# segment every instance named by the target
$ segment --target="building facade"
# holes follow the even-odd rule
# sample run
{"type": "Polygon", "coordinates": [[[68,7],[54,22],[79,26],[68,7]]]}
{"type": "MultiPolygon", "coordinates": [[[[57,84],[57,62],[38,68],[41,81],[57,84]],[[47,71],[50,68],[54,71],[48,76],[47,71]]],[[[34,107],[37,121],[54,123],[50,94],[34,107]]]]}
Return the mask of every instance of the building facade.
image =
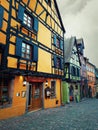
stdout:
{"type": "Polygon", "coordinates": [[[0,119],[9,118],[9,117],[21,115],[28,111],[36,110],[44,108],[55,107],[61,105],[61,80],[63,76],[63,51],[64,35],[65,31],[60,14],[57,4],[56,0],[17,0],[1,0],[0,5],[0,63],[0,119]]]}
{"type": "Polygon", "coordinates": [[[64,78],[62,84],[62,103],[66,104],[65,103],[67,102],[76,100],[75,99],[75,92],[77,88],[78,91],[78,96],[77,94],[78,100],[79,102],[80,98],[80,62],[78,48],[77,44],[76,37],[72,37],[67,39],[66,39],[64,43],[64,78]]]}
{"type": "Polygon", "coordinates": [[[84,42],[82,38],[81,39],[77,39],[78,48],[79,54],[81,65],[80,73],[81,77],[81,90],[80,88],[81,92],[80,90],[81,100],[83,97],[87,97],[88,95],[88,90],[87,77],[86,63],[86,60],[84,56],[84,51],[85,47],[84,46],[84,42]]]}
{"type": "Polygon", "coordinates": [[[90,98],[95,96],[95,67],[92,63],[91,64],[87,58],[86,65],[87,71],[87,75],[88,87],[88,95],[90,98]]]}
{"type": "Polygon", "coordinates": [[[95,86],[96,98],[98,98],[98,68],[95,67],[95,76],[96,78],[95,82],[95,86]]]}

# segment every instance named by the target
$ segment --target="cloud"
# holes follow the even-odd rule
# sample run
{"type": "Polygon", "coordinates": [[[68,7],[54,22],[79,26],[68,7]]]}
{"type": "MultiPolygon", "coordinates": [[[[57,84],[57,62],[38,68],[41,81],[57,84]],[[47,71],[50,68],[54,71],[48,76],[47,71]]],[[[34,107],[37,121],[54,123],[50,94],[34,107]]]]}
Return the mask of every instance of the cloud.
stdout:
{"type": "Polygon", "coordinates": [[[85,55],[89,58],[91,62],[97,66],[98,66],[98,60],[96,58],[98,54],[98,23],[98,19],[97,15],[98,13],[98,9],[97,4],[98,6],[98,0],[61,0],[57,0],[57,2],[59,6],[61,14],[66,31],[65,37],[70,37],[72,34],[72,36],[76,36],[77,38],[81,38],[81,36],[84,40],[85,46],[85,55]]]}
{"type": "Polygon", "coordinates": [[[61,2],[61,0],[57,0],[60,5],[60,9],[61,9],[63,15],[74,14],[75,14],[75,15],[83,10],[88,3],[89,2],[92,0],[64,0],[64,2],[61,2]]]}

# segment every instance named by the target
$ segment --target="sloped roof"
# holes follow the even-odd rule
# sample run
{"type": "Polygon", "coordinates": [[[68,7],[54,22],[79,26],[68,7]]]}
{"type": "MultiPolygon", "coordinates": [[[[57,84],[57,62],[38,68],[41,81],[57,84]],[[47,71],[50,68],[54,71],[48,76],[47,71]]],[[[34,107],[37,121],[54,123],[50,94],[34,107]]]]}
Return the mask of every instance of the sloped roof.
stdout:
{"type": "Polygon", "coordinates": [[[72,38],[65,39],[64,46],[64,57],[65,63],[71,62],[70,61],[70,60],[72,52],[73,47],[76,39],[76,37],[70,37],[72,38]]]}
{"type": "Polygon", "coordinates": [[[55,5],[58,15],[62,28],[65,34],[65,32],[66,32],[63,24],[61,16],[59,10],[56,0],[54,0],[55,5]]]}

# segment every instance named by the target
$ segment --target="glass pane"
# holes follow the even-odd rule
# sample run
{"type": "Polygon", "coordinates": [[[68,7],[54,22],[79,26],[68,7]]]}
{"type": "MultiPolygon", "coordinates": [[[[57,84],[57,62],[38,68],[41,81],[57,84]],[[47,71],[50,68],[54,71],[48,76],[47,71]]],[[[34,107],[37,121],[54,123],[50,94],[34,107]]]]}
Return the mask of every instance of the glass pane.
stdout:
{"type": "Polygon", "coordinates": [[[30,54],[30,50],[27,50],[27,54],[30,54]]]}
{"type": "Polygon", "coordinates": [[[25,48],[22,48],[22,52],[26,52],[25,48]]]}
{"type": "Polygon", "coordinates": [[[40,89],[39,88],[35,88],[34,98],[36,99],[40,97],[40,89]]]}
{"type": "Polygon", "coordinates": [[[31,23],[31,20],[28,20],[28,23],[31,23]]]}
{"type": "Polygon", "coordinates": [[[27,24],[27,22],[25,21],[22,22],[25,24],[27,24]]]}
{"type": "Polygon", "coordinates": [[[27,18],[25,17],[24,16],[24,20],[27,21],[27,18]]]}
{"type": "Polygon", "coordinates": [[[30,59],[30,55],[28,54],[26,54],[26,58],[29,59],[30,59]]]}
{"type": "Polygon", "coordinates": [[[22,47],[24,47],[25,49],[26,45],[25,43],[24,43],[22,43],[22,47]]]}
{"type": "Polygon", "coordinates": [[[25,53],[22,53],[22,57],[25,58],[25,53]]]}
{"type": "Polygon", "coordinates": [[[30,49],[30,45],[27,45],[27,49],[30,49]]]}
{"type": "Polygon", "coordinates": [[[28,14],[24,13],[24,17],[27,17],[27,15],[28,14]]]}
{"type": "Polygon", "coordinates": [[[31,19],[28,15],[28,20],[32,20],[31,19]]]}
{"type": "Polygon", "coordinates": [[[30,23],[29,25],[28,23],[28,27],[31,27],[30,23]]]}

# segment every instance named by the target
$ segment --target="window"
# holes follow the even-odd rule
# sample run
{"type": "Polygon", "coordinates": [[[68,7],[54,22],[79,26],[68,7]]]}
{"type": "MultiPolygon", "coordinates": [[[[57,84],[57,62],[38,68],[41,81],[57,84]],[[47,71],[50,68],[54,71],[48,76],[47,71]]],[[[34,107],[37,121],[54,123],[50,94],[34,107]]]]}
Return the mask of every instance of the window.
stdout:
{"type": "Polygon", "coordinates": [[[39,24],[38,18],[34,16],[31,14],[29,16],[29,13],[23,6],[19,4],[18,9],[18,20],[19,20],[21,24],[25,24],[27,26],[31,29],[35,31],[37,34],[38,30],[38,22],[39,24]]]}
{"type": "Polygon", "coordinates": [[[3,78],[5,79],[0,79],[0,108],[4,108],[5,107],[10,106],[11,103],[12,105],[13,91],[13,81],[15,80],[10,80],[7,78],[3,78]]]}
{"type": "Polygon", "coordinates": [[[34,27],[33,26],[33,20],[28,14],[24,13],[23,22],[23,23],[29,27],[30,28],[34,27]]]}
{"type": "Polygon", "coordinates": [[[63,69],[63,58],[59,57],[55,55],[54,56],[53,58],[54,62],[53,67],[60,69],[63,69]]]}
{"type": "Polygon", "coordinates": [[[79,78],[80,75],[80,71],[78,67],[77,69],[77,75],[79,78]]]}
{"type": "Polygon", "coordinates": [[[45,0],[50,7],[51,7],[51,0],[45,0]]]}
{"type": "Polygon", "coordinates": [[[40,98],[40,89],[37,85],[37,87],[35,87],[34,98],[36,99],[40,98]]]}
{"type": "Polygon", "coordinates": [[[60,58],[57,57],[57,68],[60,68],[60,58]]]}
{"type": "Polygon", "coordinates": [[[31,59],[31,55],[32,51],[31,53],[32,47],[31,46],[23,42],[22,45],[22,57],[24,58],[31,59]]]}
{"type": "Polygon", "coordinates": [[[58,37],[57,39],[57,43],[56,44],[59,49],[60,47],[60,41],[58,37]]]}
{"type": "Polygon", "coordinates": [[[72,76],[76,76],[76,69],[73,65],[71,68],[71,72],[72,76]]]}
{"type": "Polygon", "coordinates": [[[56,81],[51,81],[51,97],[54,98],[56,97],[56,81]]]}

